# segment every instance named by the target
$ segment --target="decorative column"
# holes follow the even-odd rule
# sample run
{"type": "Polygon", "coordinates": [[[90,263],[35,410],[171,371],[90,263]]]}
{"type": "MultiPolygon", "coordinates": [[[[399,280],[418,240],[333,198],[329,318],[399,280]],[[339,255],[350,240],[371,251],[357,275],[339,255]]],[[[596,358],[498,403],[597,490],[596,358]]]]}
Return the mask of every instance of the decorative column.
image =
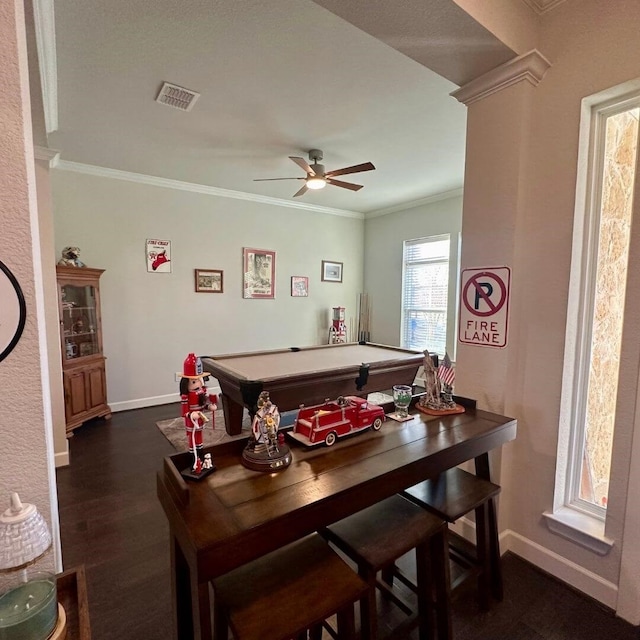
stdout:
{"type": "Polygon", "coordinates": [[[468,106],[466,160],[463,207],[461,269],[508,266],[512,274],[508,340],[504,349],[459,343],[456,360],[456,393],[477,399],[479,406],[496,412],[509,414],[509,402],[516,397],[510,368],[517,362],[518,346],[518,299],[520,295],[517,256],[519,221],[523,213],[521,205],[523,184],[527,174],[527,155],[530,127],[530,111],[534,90],[551,64],[536,49],[496,68],[455,91],[451,95],[468,106]]]}

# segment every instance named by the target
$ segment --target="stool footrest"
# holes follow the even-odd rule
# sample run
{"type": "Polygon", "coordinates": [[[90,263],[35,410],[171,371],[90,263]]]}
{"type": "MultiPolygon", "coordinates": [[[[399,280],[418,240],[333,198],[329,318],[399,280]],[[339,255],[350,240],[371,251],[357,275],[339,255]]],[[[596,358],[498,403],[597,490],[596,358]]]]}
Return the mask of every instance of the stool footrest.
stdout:
{"type": "Polygon", "coordinates": [[[415,593],[419,592],[417,586],[397,565],[394,564],[393,569],[393,577],[396,578],[408,588],[415,593]]]}
{"type": "Polygon", "coordinates": [[[376,580],[376,586],[381,592],[383,596],[393,602],[407,615],[411,615],[413,612],[413,608],[403,599],[393,591],[393,587],[382,580],[376,580]]]}

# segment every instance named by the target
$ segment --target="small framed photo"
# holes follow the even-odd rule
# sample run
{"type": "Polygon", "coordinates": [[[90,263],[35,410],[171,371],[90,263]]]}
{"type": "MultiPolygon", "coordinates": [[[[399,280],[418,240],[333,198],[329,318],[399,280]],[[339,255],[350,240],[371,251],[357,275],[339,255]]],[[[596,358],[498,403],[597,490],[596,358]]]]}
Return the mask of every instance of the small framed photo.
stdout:
{"type": "Polygon", "coordinates": [[[343,262],[338,262],[328,261],[322,260],[322,281],[329,282],[337,282],[341,283],[343,278],[343,262]]]}
{"type": "Polygon", "coordinates": [[[291,297],[308,297],[309,278],[302,276],[291,276],[291,297]]]}
{"type": "Polygon", "coordinates": [[[223,270],[207,270],[195,269],[195,292],[218,293],[223,293],[223,270]]]}
{"type": "Polygon", "coordinates": [[[247,299],[255,298],[272,299],[275,297],[275,265],[276,255],[275,251],[249,248],[243,248],[243,297],[247,299]]]}

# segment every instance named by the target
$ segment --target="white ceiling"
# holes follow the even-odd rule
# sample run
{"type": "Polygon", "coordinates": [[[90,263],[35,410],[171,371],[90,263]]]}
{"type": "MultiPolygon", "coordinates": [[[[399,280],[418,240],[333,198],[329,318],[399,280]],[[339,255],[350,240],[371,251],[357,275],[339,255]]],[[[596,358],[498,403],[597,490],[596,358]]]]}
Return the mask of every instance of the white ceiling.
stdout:
{"type": "MultiPolygon", "coordinates": [[[[58,87],[59,130],[49,135],[49,146],[60,150],[63,160],[290,200],[302,183],[298,181],[253,182],[253,178],[300,177],[304,174],[287,156],[305,156],[309,148],[322,148],[327,170],[370,161],[378,170],[342,178],[365,186],[359,193],[329,186],[320,192],[307,192],[300,200],[310,204],[361,212],[374,211],[461,188],[463,181],[466,108],[448,94],[458,86],[310,0],[155,0],[55,0],[58,87]],[[201,93],[192,111],[185,113],[154,102],[164,80],[201,93]]],[[[452,5],[452,0],[420,0],[420,4],[452,5]]],[[[326,2],[347,9],[352,1],[326,2]]],[[[470,23],[455,19],[466,34],[470,23]]],[[[495,66],[495,46],[489,63],[495,66]]],[[[504,59],[507,49],[498,52],[504,59]]]]}

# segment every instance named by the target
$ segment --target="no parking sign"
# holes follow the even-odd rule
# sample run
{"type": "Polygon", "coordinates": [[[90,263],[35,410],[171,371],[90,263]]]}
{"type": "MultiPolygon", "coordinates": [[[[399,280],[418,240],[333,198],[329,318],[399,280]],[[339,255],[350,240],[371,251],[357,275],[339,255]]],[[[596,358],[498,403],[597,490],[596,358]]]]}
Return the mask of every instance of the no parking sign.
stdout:
{"type": "Polygon", "coordinates": [[[505,347],[507,343],[508,315],[510,286],[510,267],[488,267],[486,268],[464,269],[461,275],[461,298],[459,324],[459,341],[463,343],[500,348],[505,347]]]}

